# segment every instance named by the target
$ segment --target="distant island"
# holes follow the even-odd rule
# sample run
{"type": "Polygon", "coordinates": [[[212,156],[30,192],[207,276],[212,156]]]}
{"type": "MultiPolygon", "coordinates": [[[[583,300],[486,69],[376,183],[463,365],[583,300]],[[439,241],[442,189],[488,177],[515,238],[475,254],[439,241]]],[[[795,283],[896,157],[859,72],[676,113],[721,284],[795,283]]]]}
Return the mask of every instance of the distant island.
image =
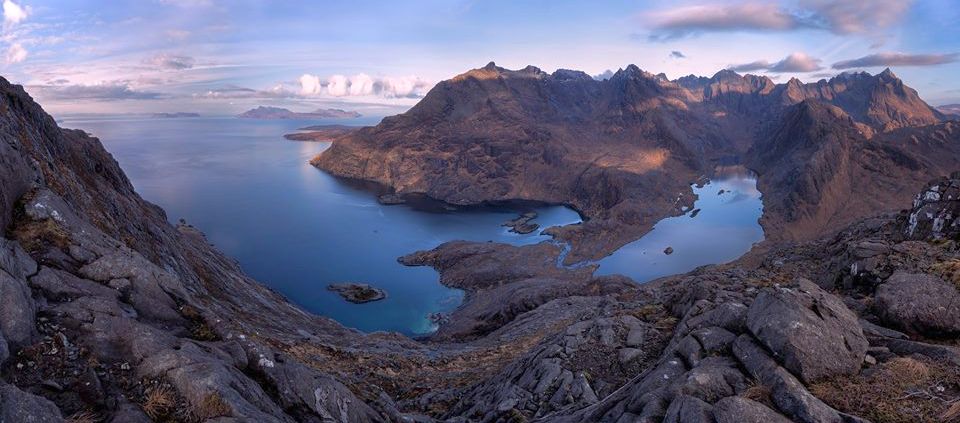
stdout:
{"type": "Polygon", "coordinates": [[[198,113],[188,112],[161,112],[152,114],[152,117],[157,118],[192,118],[202,116],[198,113]]]}
{"type": "Polygon", "coordinates": [[[275,107],[261,106],[252,109],[238,115],[240,118],[259,119],[324,119],[328,118],[343,119],[356,118],[361,117],[361,114],[355,111],[348,111],[340,109],[320,109],[310,112],[294,112],[288,109],[275,107]]]}
{"type": "Polygon", "coordinates": [[[943,113],[949,115],[960,116],[960,104],[949,104],[943,105],[937,107],[938,110],[943,113]]]}

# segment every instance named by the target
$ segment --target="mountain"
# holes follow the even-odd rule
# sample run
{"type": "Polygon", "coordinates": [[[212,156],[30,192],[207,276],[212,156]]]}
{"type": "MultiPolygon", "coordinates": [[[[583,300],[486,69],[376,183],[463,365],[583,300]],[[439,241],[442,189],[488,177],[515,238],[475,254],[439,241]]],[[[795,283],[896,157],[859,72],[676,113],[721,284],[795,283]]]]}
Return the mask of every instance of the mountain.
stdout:
{"type": "MultiPolygon", "coordinates": [[[[464,302],[429,340],[413,340],[391,332],[364,334],[306,312],[252,279],[189,224],[171,225],[162,209],[142,199],[108,151],[85,131],[60,128],[23,89],[0,78],[0,385],[0,421],[233,421],[282,422],[530,421],[545,422],[618,421],[938,421],[954,412],[960,359],[955,343],[960,329],[956,216],[960,206],[960,172],[923,183],[903,213],[873,215],[820,240],[758,247],[741,259],[640,285],[622,276],[593,276],[593,267],[556,266],[561,247],[553,243],[516,246],[485,242],[451,242],[400,258],[404,264],[432,266],[446,285],[466,290],[464,302]]],[[[419,138],[399,132],[406,125],[427,140],[421,146],[445,146],[446,161],[457,162],[457,142],[471,143],[461,171],[506,147],[513,156],[540,152],[538,168],[496,175],[497,161],[478,174],[501,179],[508,192],[548,195],[515,185],[550,186],[543,179],[553,174],[576,187],[562,192],[592,209],[598,220],[626,219],[645,194],[629,183],[671,182],[666,166],[685,171],[723,155],[724,136],[763,123],[716,124],[717,137],[697,143],[692,133],[708,123],[684,112],[686,105],[662,96],[661,78],[630,70],[609,79],[618,85],[602,87],[580,82],[579,73],[555,73],[548,85],[526,80],[545,77],[530,68],[517,75],[470,82],[486,99],[459,106],[472,93],[455,89],[423,106],[443,106],[435,127],[421,126],[433,109],[418,109],[419,116],[387,119],[398,126],[361,129],[354,134],[408,143],[419,138]],[[597,136],[614,158],[598,158],[590,169],[567,168],[572,177],[550,167],[574,161],[543,152],[587,152],[592,140],[577,135],[597,136]],[[522,134],[531,128],[557,131],[565,138],[533,133],[521,149],[504,140],[486,147],[482,133],[522,134]],[[666,150],[653,164],[649,156],[621,157],[613,147],[635,141],[640,145],[622,151],[666,150]],[[443,131],[473,128],[473,138],[464,141],[443,131]],[[565,123],[587,116],[600,120],[583,128],[565,123]],[[541,124],[524,120],[535,114],[554,119],[541,124]]],[[[817,202],[847,188],[845,176],[814,179],[818,175],[877,173],[894,163],[900,169],[950,166],[957,133],[955,121],[873,134],[842,109],[811,99],[783,108],[763,147],[744,153],[745,160],[806,160],[816,172],[799,165],[799,183],[766,168],[760,177],[785,183],[784,195],[771,197],[778,215],[814,216],[817,202]]],[[[896,179],[852,179],[862,196],[888,191],[896,179]]],[[[476,193],[494,192],[495,181],[483,180],[476,193]]],[[[350,145],[351,151],[368,154],[376,145],[350,145]]],[[[422,152],[423,164],[442,157],[422,152]]]]}
{"type": "MultiPolygon", "coordinates": [[[[777,137],[782,150],[805,131],[797,126],[796,105],[820,103],[845,114],[839,128],[859,140],[943,122],[943,115],[925,103],[889,69],[875,75],[851,73],[805,85],[796,79],[778,85],[768,78],[722,70],[710,78],[690,76],[673,81],[631,65],[600,82],[579,71],[559,70],[550,75],[532,66],[510,71],[491,63],[437,84],[419,103],[404,114],[386,118],[380,124],[339,138],[311,163],[335,175],[378,182],[402,194],[420,193],[453,204],[473,204],[520,199],[570,205],[584,215],[586,223],[554,234],[575,244],[569,262],[601,257],[648,231],[653,223],[692,204],[691,184],[702,175],[710,175],[717,164],[757,164],[765,196],[786,198],[806,194],[771,190],[801,189],[801,185],[766,183],[764,174],[773,170],[750,154],[777,137]],[[793,124],[796,133],[782,129],[793,124]]],[[[815,223],[826,223],[831,230],[876,208],[877,204],[853,204],[839,220],[826,222],[823,213],[803,229],[773,223],[797,220],[799,211],[786,207],[772,207],[763,222],[770,239],[814,240],[825,232],[815,223]]],[[[929,169],[898,182],[893,180],[890,192],[912,192],[938,169],[929,169]]],[[[833,113],[818,113],[802,118],[814,127],[833,113]]],[[[876,201],[856,198],[846,185],[834,194],[854,201],[876,201]]],[[[903,204],[891,196],[883,209],[892,210],[903,204]]]]}
{"type": "Polygon", "coordinates": [[[242,118],[257,119],[327,119],[329,118],[342,119],[356,118],[362,115],[355,111],[347,111],[339,109],[318,109],[314,111],[302,113],[300,112],[293,112],[287,109],[283,108],[264,106],[258,106],[258,107],[239,114],[238,117],[242,118]]]}

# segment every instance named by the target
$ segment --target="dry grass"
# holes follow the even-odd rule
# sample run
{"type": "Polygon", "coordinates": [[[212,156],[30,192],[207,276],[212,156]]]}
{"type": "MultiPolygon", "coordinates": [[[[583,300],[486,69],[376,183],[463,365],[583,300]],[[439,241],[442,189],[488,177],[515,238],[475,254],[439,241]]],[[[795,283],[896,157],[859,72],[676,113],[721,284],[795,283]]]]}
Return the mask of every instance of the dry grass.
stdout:
{"type": "Polygon", "coordinates": [[[156,421],[163,420],[170,416],[174,412],[177,401],[175,392],[170,388],[163,384],[148,388],[142,406],[145,413],[152,419],[156,421]]]}
{"type": "Polygon", "coordinates": [[[15,225],[11,232],[14,238],[18,240],[26,251],[32,253],[38,252],[43,250],[50,245],[62,249],[66,248],[71,244],[70,234],[53,219],[45,219],[40,221],[22,220],[15,225]]]}
{"type": "Polygon", "coordinates": [[[946,280],[953,283],[960,290],[960,259],[950,259],[935,263],[931,268],[931,271],[946,280]]]}
{"type": "Polygon", "coordinates": [[[863,417],[878,423],[957,422],[960,411],[956,401],[960,396],[960,371],[954,367],[938,363],[928,359],[918,359],[901,357],[890,360],[875,367],[870,371],[855,377],[841,377],[810,386],[810,391],[825,402],[841,411],[863,417]]]}
{"type": "Polygon", "coordinates": [[[203,421],[214,418],[227,416],[231,415],[231,409],[223,400],[219,393],[214,392],[205,396],[201,403],[193,407],[193,416],[198,421],[203,421]]]}
{"type": "Polygon", "coordinates": [[[777,409],[773,403],[770,388],[755,381],[749,387],[739,394],[744,398],[749,399],[763,404],[773,409],[777,409]]]}
{"type": "Polygon", "coordinates": [[[65,423],[97,423],[101,421],[100,416],[92,412],[88,411],[80,411],[70,416],[65,419],[65,423]]]}

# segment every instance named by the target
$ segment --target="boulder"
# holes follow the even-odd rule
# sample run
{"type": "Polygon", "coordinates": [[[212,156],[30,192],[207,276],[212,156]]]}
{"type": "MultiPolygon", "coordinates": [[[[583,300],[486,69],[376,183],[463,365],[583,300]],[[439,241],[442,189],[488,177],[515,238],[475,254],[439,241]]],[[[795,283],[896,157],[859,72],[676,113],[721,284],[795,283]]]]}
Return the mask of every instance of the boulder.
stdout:
{"type": "Polygon", "coordinates": [[[678,395],[673,400],[667,410],[662,423],[711,423],[713,422],[711,405],[697,398],[686,395],[678,395]]]}
{"type": "Polygon", "coordinates": [[[12,385],[0,384],[0,422],[7,423],[45,423],[62,422],[63,418],[57,406],[49,400],[23,391],[12,385]]]}
{"type": "Polygon", "coordinates": [[[13,277],[5,271],[0,270],[0,329],[8,344],[15,349],[25,346],[36,332],[35,321],[36,308],[29,288],[25,282],[13,277]]]}
{"type": "Polygon", "coordinates": [[[717,423],[790,423],[790,420],[760,403],[743,397],[732,396],[722,399],[714,404],[713,408],[714,418],[717,423]]]}
{"type": "Polygon", "coordinates": [[[897,271],[877,289],[874,304],[877,313],[885,323],[911,333],[929,336],[947,336],[960,333],[960,301],[960,292],[954,285],[934,276],[926,274],[917,274],[897,271]]]}
{"type": "Polygon", "coordinates": [[[841,414],[808,392],[802,383],[788,371],[781,367],[748,335],[741,335],[733,344],[733,353],[747,371],[763,385],[770,388],[772,400],[779,410],[796,421],[807,423],[842,422],[841,414]]]}
{"type": "Polygon", "coordinates": [[[757,297],[747,312],[747,326],[751,333],[791,372],[808,384],[839,375],[850,375],[859,373],[868,345],[856,315],[845,306],[841,300],[807,280],[801,279],[789,287],[776,287],[764,289],[757,297]]]}

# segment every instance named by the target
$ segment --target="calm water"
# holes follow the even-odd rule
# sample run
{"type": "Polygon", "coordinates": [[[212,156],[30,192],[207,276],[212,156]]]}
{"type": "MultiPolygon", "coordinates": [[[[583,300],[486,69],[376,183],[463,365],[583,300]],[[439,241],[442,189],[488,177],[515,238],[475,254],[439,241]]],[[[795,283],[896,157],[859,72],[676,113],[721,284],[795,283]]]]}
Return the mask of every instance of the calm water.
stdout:
{"type": "MultiPolygon", "coordinates": [[[[147,119],[122,118],[89,120],[65,119],[62,126],[85,129],[99,138],[119,162],[141,195],[164,208],[173,223],[182,217],[205,232],[212,243],[236,259],[251,276],[276,289],[307,309],[364,331],[387,330],[414,335],[435,330],[427,315],[454,310],[462,301],[464,292],[439,285],[437,273],[428,267],[405,267],[396,262],[397,257],[452,240],[491,241],[525,245],[549,240],[538,233],[518,236],[500,225],[521,211],[502,208],[471,209],[445,213],[429,212],[406,205],[386,206],[378,204],[374,193],[333,177],[309,165],[308,160],[328,147],[328,143],[296,142],[283,139],[282,135],[308,125],[339,122],[280,120],[251,120],[227,117],[219,118],[147,119]],[[387,300],[363,304],[351,304],[325,288],[330,282],[364,282],[387,290],[387,300]]],[[[725,262],[737,258],[763,237],[758,221],[762,209],[754,178],[744,173],[725,173],[702,188],[696,188],[698,214],[664,219],[647,235],[600,261],[599,274],[621,273],[641,282],[671,274],[687,272],[700,265],[725,262]],[[668,245],[674,249],[672,256],[662,253],[668,245]]],[[[565,207],[538,207],[540,228],[579,222],[579,215],[565,207]]]]}
{"type": "Polygon", "coordinates": [[[648,281],[659,277],[686,272],[703,265],[729,262],[739,257],[751,248],[754,243],[763,240],[763,232],[758,222],[762,212],[761,194],[756,188],[756,177],[742,170],[730,169],[719,173],[712,181],[701,188],[694,186],[693,190],[698,196],[693,209],[701,209],[693,218],[692,211],[680,216],[663,219],[655,225],[654,229],[642,238],[623,247],[607,257],[599,261],[600,267],[596,274],[623,274],[637,281],[648,281]],[[668,246],[675,250],[669,256],[663,252],[668,246]]]}
{"type": "MultiPolygon", "coordinates": [[[[471,210],[452,213],[429,213],[406,206],[382,206],[372,193],[340,181],[309,165],[307,161],[327,147],[326,143],[285,141],[281,136],[303,126],[326,122],[249,120],[223,118],[64,120],[63,127],[81,128],[99,137],[125,170],[140,195],[164,208],[173,223],[182,217],[205,232],[211,242],[236,259],[251,276],[272,287],[314,313],[331,317],[346,325],[366,331],[389,330],[418,335],[435,329],[427,317],[432,312],[451,311],[462,302],[463,292],[439,285],[437,272],[427,267],[404,267],[395,261],[400,256],[456,239],[527,244],[548,239],[538,234],[520,235],[508,232],[501,224],[517,216],[517,211],[498,209],[471,210]],[[388,291],[387,300],[358,305],[347,302],[325,287],[335,282],[365,282],[388,291]]],[[[541,227],[578,222],[580,216],[565,207],[537,207],[541,227]]]]}

